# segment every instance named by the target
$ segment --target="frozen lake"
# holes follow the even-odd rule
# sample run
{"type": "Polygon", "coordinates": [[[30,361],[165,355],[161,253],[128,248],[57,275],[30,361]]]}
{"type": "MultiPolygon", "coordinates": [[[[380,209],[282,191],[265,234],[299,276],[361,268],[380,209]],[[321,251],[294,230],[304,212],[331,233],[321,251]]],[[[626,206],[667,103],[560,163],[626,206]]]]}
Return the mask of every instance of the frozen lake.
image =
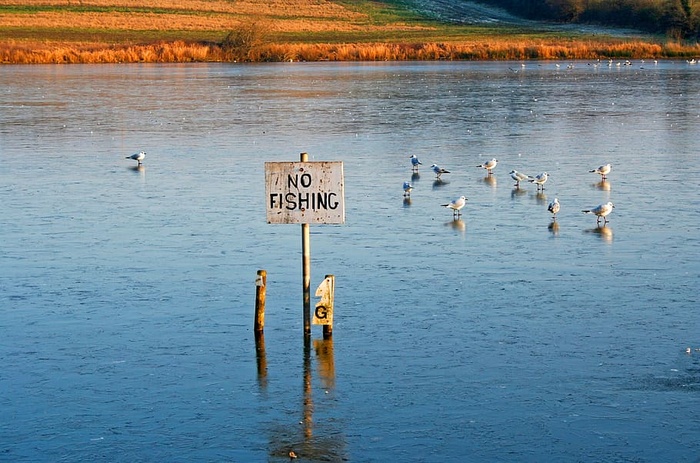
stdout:
{"type": "Polygon", "coordinates": [[[301,461],[502,462],[519,461],[700,462],[700,262],[700,67],[680,62],[575,63],[350,63],[243,65],[0,66],[0,359],[0,461],[285,462],[291,449],[301,461]],[[312,292],[327,273],[337,276],[334,339],[324,341],[317,325],[308,344],[302,335],[301,226],[266,224],[264,161],[297,161],[303,151],[313,160],[344,162],[346,224],[311,226],[312,292]],[[256,270],[268,272],[265,339],[257,353],[253,325],[256,270]],[[543,193],[527,182],[516,189],[508,171],[550,174],[543,193]],[[609,201],[616,205],[605,227],[581,211],[609,201]],[[462,194],[469,198],[459,221],[441,205],[462,194]],[[588,170],[609,162],[614,166],[605,183],[588,170]],[[554,226],[546,205],[557,196],[562,210],[554,226]],[[148,152],[142,169],[124,157],[141,150],[148,152]],[[438,183],[429,168],[433,162],[451,171],[438,183]],[[492,176],[476,166],[494,157],[500,160],[492,176]],[[402,182],[410,179],[415,187],[410,200],[403,200],[402,182]],[[424,162],[417,176],[411,173],[410,154],[424,162]]]}

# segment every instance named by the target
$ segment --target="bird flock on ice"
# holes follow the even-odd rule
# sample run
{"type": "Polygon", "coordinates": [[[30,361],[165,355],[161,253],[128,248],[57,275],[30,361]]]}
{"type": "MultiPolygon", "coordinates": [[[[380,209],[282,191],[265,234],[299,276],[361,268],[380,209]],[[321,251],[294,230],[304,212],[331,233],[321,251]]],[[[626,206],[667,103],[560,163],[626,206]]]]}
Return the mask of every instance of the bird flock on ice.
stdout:
{"type": "MultiPolygon", "coordinates": [[[[544,191],[549,175],[546,171],[533,176],[515,170],[510,170],[509,175],[516,182],[514,186],[519,189],[522,181],[534,184],[538,192],[544,191]]],[[[598,226],[602,219],[604,227],[608,222],[607,216],[613,211],[615,205],[611,202],[607,202],[588,209],[582,209],[583,213],[595,215],[598,226]]],[[[462,216],[462,209],[466,206],[468,199],[463,195],[441,205],[441,206],[451,210],[454,220],[462,216]]],[[[561,206],[559,200],[556,196],[547,206],[548,212],[552,214],[552,221],[556,222],[561,206]]],[[[591,170],[588,172],[599,174],[603,183],[607,180],[607,176],[611,171],[612,165],[608,163],[591,170]]],[[[488,176],[493,175],[493,170],[498,166],[498,160],[494,158],[488,161],[478,165],[476,167],[485,169],[488,176]]],[[[450,171],[433,163],[430,168],[436,176],[436,180],[440,181],[442,175],[451,173],[450,171]]],[[[145,150],[130,155],[125,158],[137,161],[137,166],[141,167],[146,156],[145,150]]],[[[415,186],[409,181],[403,181],[403,198],[409,198],[415,186]]],[[[414,153],[410,158],[413,173],[417,174],[422,163],[414,153]]]]}
{"type": "MultiPolygon", "coordinates": [[[[533,176],[531,176],[513,169],[508,173],[515,182],[514,187],[519,190],[522,182],[526,182],[534,184],[538,192],[544,191],[549,175],[546,171],[533,176]]],[[[602,221],[604,227],[608,222],[608,216],[615,207],[611,201],[586,209],[582,209],[582,213],[596,215],[596,223],[599,227],[602,221]]],[[[451,210],[455,220],[462,216],[462,209],[466,206],[468,198],[463,195],[440,205],[451,210]]],[[[559,200],[556,196],[547,206],[547,211],[551,213],[552,221],[555,222],[562,206],[559,200]]],[[[607,176],[611,171],[612,165],[608,163],[588,171],[599,175],[603,183],[607,181],[607,176]]],[[[476,166],[487,170],[487,176],[493,175],[493,170],[498,166],[498,160],[494,158],[476,166]]],[[[441,181],[441,176],[452,172],[436,164],[432,164],[430,168],[436,177],[436,181],[441,181]]],[[[410,156],[413,175],[417,174],[422,163],[415,154],[410,156]]],[[[404,198],[410,198],[414,186],[409,180],[403,183],[404,198]]]]}

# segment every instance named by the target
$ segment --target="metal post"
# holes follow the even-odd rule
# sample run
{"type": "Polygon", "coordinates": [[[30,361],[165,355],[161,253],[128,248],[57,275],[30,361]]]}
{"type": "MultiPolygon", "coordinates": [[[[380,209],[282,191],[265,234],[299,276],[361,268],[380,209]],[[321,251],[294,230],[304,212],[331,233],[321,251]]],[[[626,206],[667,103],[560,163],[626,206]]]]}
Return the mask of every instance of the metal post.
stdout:
{"type": "MultiPolygon", "coordinates": [[[[303,272],[303,309],[304,331],[305,336],[311,336],[311,316],[310,285],[311,277],[310,248],[310,228],[308,223],[302,223],[302,250],[303,272]]],[[[304,152],[300,154],[300,162],[308,162],[308,153],[304,152]]]]}

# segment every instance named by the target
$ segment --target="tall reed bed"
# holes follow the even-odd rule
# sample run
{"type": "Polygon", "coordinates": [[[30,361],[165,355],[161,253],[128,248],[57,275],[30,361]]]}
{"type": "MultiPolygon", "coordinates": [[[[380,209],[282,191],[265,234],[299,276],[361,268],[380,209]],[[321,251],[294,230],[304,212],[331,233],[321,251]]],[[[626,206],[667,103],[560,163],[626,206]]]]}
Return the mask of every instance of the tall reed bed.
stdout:
{"type": "Polygon", "coordinates": [[[220,46],[198,43],[189,43],[182,41],[174,42],[161,42],[145,45],[116,46],[82,45],[52,45],[16,43],[0,43],[0,62],[4,63],[25,64],[65,64],[122,63],[150,62],[155,63],[196,62],[216,61],[221,59],[220,46]]]}
{"type": "Polygon", "coordinates": [[[8,42],[0,43],[0,62],[22,64],[120,63],[150,62],[154,63],[209,62],[225,61],[232,62],[334,61],[478,60],[572,60],[610,58],[616,59],[667,58],[679,58],[700,56],[700,44],[684,45],[676,43],[660,44],[641,42],[604,43],[580,41],[561,42],[516,40],[480,41],[449,43],[375,43],[341,44],[322,43],[318,44],[263,44],[241,50],[230,50],[216,43],[190,42],[180,41],[121,46],[88,44],[48,45],[41,43],[8,42]]]}

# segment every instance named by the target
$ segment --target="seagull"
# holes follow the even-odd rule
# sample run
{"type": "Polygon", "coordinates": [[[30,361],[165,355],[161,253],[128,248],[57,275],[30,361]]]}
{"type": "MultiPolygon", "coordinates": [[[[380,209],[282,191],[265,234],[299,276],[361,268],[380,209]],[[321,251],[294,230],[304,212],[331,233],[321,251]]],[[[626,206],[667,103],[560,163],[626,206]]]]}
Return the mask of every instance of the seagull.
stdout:
{"type": "Polygon", "coordinates": [[[416,172],[418,171],[418,166],[423,164],[419,161],[419,160],[415,154],[411,155],[410,157],[413,168],[413,171],[416,172]]]}
{"type": "Polygon", "coordinates": [[[460,210],[465,206],[467,199],[464,195],[460,197],[455,199],[451,201],[447,204],[443,204],[442,206],[453,210],[453,217],[461,216],[460,210]]]}
{"type": "Polygon", "coordinates": [[[608,164],[602,165],[595,169],[588,171],[591,173],[596,173],[601,175],[601,180],[606,180],[607,176],[607,175],[611,170],[611,165],[609,162],[608,164]]]}
{"type": "Polygon", "coordinates": [[[410,197],[411,192],[413,188],[413,187],[410,182],[406,181],[404,182],[403,183],[404,197],[410,197]]]}
{"type": "Polygon", "coordinates": [[[548,173],[546,172],[542,172],[533,178],[529,179],[530,182],[536,184],[538,189],[540,189],[544,190],[544,182],[545,184],[548,178],[548,173]]]}
{"type": "Polygon", "coordinates": [[[447,170],[438,166],[435,164],[434,163],[431,167],[433,171],[434,171],[437,177],[435,178],[440,179],[440,176],[444,173],[449,173],[451,172],[447,170]]]}
{"type": "Polygon", "coordinates": [[[597,224],[599,224],[601,219],[603,219],[604,223],[608,223],[606,216],[610,214],[615,206],[612,202],[607,202],[609,203],[599,205],[594,208],[586,210],[581,211],[588,214],[594,214],[599,217],[597,217],[597,224]]]}
{"type": "Polygon", "coordinates": [[[481,167],[487,170],[489,175],[493,174],[492,173],[492,169],[493,169],[497,166],[498,160],[494,158],[493,159],[485,163],[479,165],[476,167],[481,167]]]}
{"type": "Polygon", "coordinates": [[[518,187],[520,186],[520,182],[526,180],[533,178],[523,173],[521,173],[515,170],[513,170],[509,173],[511,177],[511,178],[517,182],[514,186],[518,187]]]}
{"type": "Polygon", "coordinates": [[[142,165],[142,162],[146,155],[146,151],[141,151],[141,152],[133,154],[129,156],[126,156],[126,159],[130,159],[135,160],[137,161],[139,166],[142,165]]]}
{"type": "Polygon", "coordinates": [[[556,216],[560,209],[560,204],[558,198],[555,197],[553,201],[548,205],[548,211],[553,214],[553,220],[556,221],[556,216]]]}

